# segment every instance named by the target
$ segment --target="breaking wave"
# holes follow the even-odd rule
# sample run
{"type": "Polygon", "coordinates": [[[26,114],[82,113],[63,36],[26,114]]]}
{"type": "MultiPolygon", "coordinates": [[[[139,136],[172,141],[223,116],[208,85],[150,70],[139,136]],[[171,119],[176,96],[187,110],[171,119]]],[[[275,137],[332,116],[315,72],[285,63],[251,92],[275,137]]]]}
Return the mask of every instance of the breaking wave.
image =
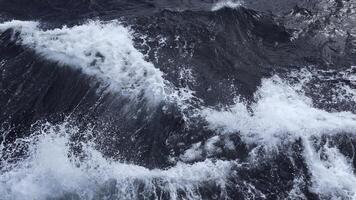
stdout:
{"type": "Polygon", "coordinates": [[[354,17],[356,5],[349,1],[278,1],[267,3],[263,1],[203,1],[199,2],[177,1],[83,1],[74,3],[70,1],[33,1],[27,10],[20,5],[28,0],[15,0],[11,2],[0,1],[0,90],[0,195],[0,200],[37,199],[41,200],[80,199],[288,199],[356,199],[355,151],[356,139],[356,70],[354,17]]]}
{"type": "Polygon", "coordinates": [[[225,196],[224,191],[226,181],[232,167],[237,165],[237,163],[228,161],[213,161],[209,160],[192,164],[179,163],[175,166],[164,170],[156,169],[152,170],[136,165],[113,160],[104,157],[90,142],[83,144],[83,152],[85,156],[81,158],[76,157],[71,150],[70,144],[71,142],[70,138],[78,129],[66,123],[57,125],[52,125],[47,123],[42,125],[41,129],[30,138],[26,139],[23,143],[29,146],[28,157],[20,161],[7,170],[3,170],[0,177],[0,192],[3,199],[95,199],[147,199],[151,198],[158,199],[162,198],[179,199],[183,198],[192,199],[199,199],[203,198],[200,192],[200,187],[204,187],[204,184],[212,184],[221,189],[221,197],[225,196]]]}
{"type": "Polygon", "coordinates": [[[41,30],[39,22],[23,21],[15,21],[2,23],[0,29],[3,31],[10,29],[16,31],[12,34],[20,33],[20,38],[17,42],[33,49],[40,55],[47,59],[58,63],[61,65],[68,65],[80,69],[83,73],[94,76],[108,82],[111,88],[121,91],[128,96],[132,95],[137,96],[143,92],[145,96],[153,100],[158,101],[163,98],[165,85],[162,72],[150,63],[144,60],[144,55],[134,47],[130,31],[124,27],[117,21],[103,23],[98,21],[92,21],[85,24],[72,27],[64,27],[51,30],[41,30]]]}

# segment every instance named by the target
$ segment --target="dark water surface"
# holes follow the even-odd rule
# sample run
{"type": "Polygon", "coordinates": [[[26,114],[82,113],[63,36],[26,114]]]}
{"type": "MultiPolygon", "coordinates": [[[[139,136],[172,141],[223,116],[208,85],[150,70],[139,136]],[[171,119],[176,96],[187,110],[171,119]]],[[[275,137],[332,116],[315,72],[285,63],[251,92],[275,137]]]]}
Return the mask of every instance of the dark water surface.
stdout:
{"type": "Polygon", "coordinates": [[[185,0],[0,0],[0,199],[223,199],[356,199],[355,152],[356,132],[356,3],[350,0],[278,0],[274,1],[260,0],[230,1],[185,0]]]}

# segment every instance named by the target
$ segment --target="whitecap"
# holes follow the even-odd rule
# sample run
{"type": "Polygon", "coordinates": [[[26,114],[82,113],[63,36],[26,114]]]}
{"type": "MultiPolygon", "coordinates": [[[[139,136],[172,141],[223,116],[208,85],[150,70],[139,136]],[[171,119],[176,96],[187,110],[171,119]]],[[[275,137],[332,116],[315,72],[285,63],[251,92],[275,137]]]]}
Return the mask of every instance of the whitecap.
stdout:
{"type": "Polygon", "coordinates": [[[32,49],[44,58],[58,63],[62,65],[67,65],[79,69],[85,74],[96,77],[108,83],[112,89],[119,91],[134,97],[143,93],[146,97],[154,102],[159,101],[165,98],[164,92],[167,85],[163,77],[163,73],[151,63],[146,61],[143,54],[134,47],[133,38],[130,30],[122,25],[117,21],[102,22],[98,21],[90,21],[84,24],[71,27],[64,26],[60,28],[46,30],[40,29],[40,22],[14,20],[0,24],[0,31],[4,31],[8,29],[13,29],[20,34],[20,38],[17,42],[32,49]]]}
{"type": "Polygon", "coordinates": [[[236,8],[242,6],[242,2],[238,0],[221,0],[217,2],[216,2],[211,9],[213,11],[217,11],[221,9],[226,7],[231,8],[236,8]]]}

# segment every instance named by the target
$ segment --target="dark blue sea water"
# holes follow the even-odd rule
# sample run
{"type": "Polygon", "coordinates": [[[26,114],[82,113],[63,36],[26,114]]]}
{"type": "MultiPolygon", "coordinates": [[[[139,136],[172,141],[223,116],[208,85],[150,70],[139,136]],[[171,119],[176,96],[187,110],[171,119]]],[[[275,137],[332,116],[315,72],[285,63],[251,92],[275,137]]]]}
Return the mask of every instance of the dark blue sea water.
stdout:
{"type": "Polygon", "coordinates": [[[39,0],[0,0],[0,200],[41,200],[188,199],[271,199],[321,199],[356,199],[356,19],[356,2],[349,0],[247,0],[243,1],[223,0],[39,0]]]}

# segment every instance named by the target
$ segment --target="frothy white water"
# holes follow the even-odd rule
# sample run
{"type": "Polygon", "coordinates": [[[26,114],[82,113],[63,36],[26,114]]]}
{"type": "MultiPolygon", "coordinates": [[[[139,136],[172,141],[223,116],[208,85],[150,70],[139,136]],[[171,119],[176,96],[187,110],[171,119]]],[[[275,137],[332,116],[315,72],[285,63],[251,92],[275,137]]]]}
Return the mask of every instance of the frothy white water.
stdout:
{"type": "Polygon", "coordinates": [[[149,196],[159,199],[159,194],[155,193],[160,190],[169,195],[170,199],[178,199],[178,193],[183,191],[186,195],[186,199],[202,199],[199,188],[205,184],[217,184],[222,190],[222,196],[223,198],[226,179],[229,174],[231,168],[236,163],[227,161],[219,161],[215,162],[208,160],[190,165],[190,164],[179,163],[174,167],[164,170],[156,169],[152,170],[139,166],[131,164],[127,164],[105,158],[89,143],[83,144],[86,157],[80,160],[71,154],[69,143],[69,135],[77,131],[75,128],[70,128],[64,124],[56,126],[47,125],[40,131],[39,135],[28,140],[30,144],[29,155],[28,157],[0,174],[0,199],[38,199],[57,198],[67,194],[74,194],[81,199],[97,199],[100,194],[100,199],[104,199],[105,195],[115,196],[119,199],[137,199],[140,195],[149,198],[149,196]]]}
{"type": "Polygon", "coordinates": [[[302,139],[304,148],[304,157],[311,176],[312,185],[311,190],[323,197],[337,199],[356,199],[356,177],[354,173],[351,161],[341,154],[338,149],[327,144],[322,147],[322,151],[317,151],[311,142],[313,138],[316,139],[324,135],[345,134],[343,133],[356,134],[356,115],[350,112],[328,112],[314,107],[311,99],[307,97],[301,92],[300,84],[293,86],[284,81],[277,76],[263,80],[261,85],[255,95],[255,102],[248,106],[244,102],[237,100],[235,105],[220,110],[208,109],[204,110],[203,113],[209,123],[210,128],[218,131],[223,134],[230,133],[239,133],[245,142],[262,145],[268,147],[273,147],[282,143],[287,143],[295,141],[297,139],[302,139]]]}
{"type": "Polygon", "coordinates": [[[236,8],[242,6],[242,2],[238,0],[221,0],[219,1],[213,5],[212,10],[212,11],[216,11],[226,7],[231,8],[236,8]]]}
{"type": "Polygon", "coordinates": [[[325,134],[333,134],[345,132],[350,133],[356,133],[356,115],[350,112],[336,112],[332,113],[313,107],[312,100],[300,93],[277,76],[272,78],[263,80],[261,86],[255,94],[255,102],[248,107],[245,103],[238,101],[231,107],[220,110],[207,109],[203,112],[212,129],[217,129],[227,133],[239,132],[245,141],[253,143],[273,144],[277,144],[284,140],[290,141],[302,137],[319,136],[325,134]]]}
{"type": "Polygon", "coordinates": [[[350,160],[349,160],[342,155],[336,147],[332,147],[329,143],[326,143],[317,153],[312,145],[311,141],[307,140],[304,140],[304,152],[306,160],[307,165],[312,175],[312,189],[315,193],[319,194],[323,197],[326,197],[334,199],[356,199],[356,177],[353,171],[353,168],[350,160]]]}
{"type": "MultiPolygon", "coordinates": [[[[55,127],[50,125],[37,136],[29,139],[29,156],[0,172],[0,197],[7,199],[41,199],[60,197],[67,194],[74,194],[83,199],[96,199],[99,195],[115,195],[120,199],[135,199],[141,196],[159,195],[157,189],[168,193],[172,199],[178,199],[178,193],[183,190],[189,199],[202,199],[198,188],[207,183],[215,183],[224,189],[230,170],[237,163],[226,161],[213,162],[209,160],[192,164],[179,163],[174,167],[164,170],[150,170],[140,166],[118,162],[105,158],[90,144],[84,144],[84,151],[87,156],[84,160],[80,160],[70,153],[69,137],[75,129],[69,128],[64,125],[55,127]],[[104,192],[110,190],[110,194],[104,192]]],[[[336,148],[328,146],[322,147],[327,158],[322,159],[321,152],[317,152],[310,142],[310,138],[327,134],[345,133],[356,133],[356,115],[350,112],[328,112],[313,106],[312,100],[302,93],[303,88],[290,85],[277,76],[264,80],[255,95],[255,103],[249,105],[237,99],[235,105],[218,110],[210,108],[203,110],[203,115],[209,123],[209,127],[221,133],[239,133],[245,142],[272,146],[302,138],[304,146],[304,156],[312,177],[312,189],[317,193],[334,197],[355,199],[355,177],[351,164],[336,148]]],[[[164,92],[165,82],[160,71],[144,60],[143,55],[134,48],[130,32],[117,22],[102,23],[93,21],[83,25],[50,30],[41,30],[36,22],[13,21],[0,24],[0,31],[12,28],[20,33],[22,45],[28,46],[47,59],[81,69],[84,73],[98,77],[106,81],[113,87],[134,96],[144,92],[145,96],[155,100],[160,99],[164,92]]],[[[220,138],[215,136],[203,144],[199,142],[181,156],[182,161],[193,161],[201,158],[202,150],[209,156],[222,150],[214,145],[220,138]]],[[[184,91],[177,91],[171,96],[181,96],[185,102],[195,94],[189,88],[184,91]],[[176,94],[180,92],[186,95],[176,94]]],[[[356,93],[354,89],[347,87],[348,99],[353,99],[356,93]]],[[[227,3],[217,6],[215,10],[228,6],[234,7],[234,4],[227,3]]],[[[293,192],[299,195],[298,187],[293,192]]],[[[180,107],[186,102],[178,103],[180,107]]]]}
{"type": "Polygon", "coordinates": [[[129,96],[136,96],[143,93],[148,98],[152,100],[161,100],[164,96],[164,89],[166,85],[162,72],[152,64],[144,60],[144,55],[137,50],[134,46],[130,30],[126,28],[116,21],[105,22],[92,21],[85,24],[72,27],[64,27],[51,30],[41,30],[39,22],[23,21],[18,21],[14,20],[0,24],[0,31],[4,31],[11,28],[20,33],[20,39],[19,43],[33,49],[46,59],[63,64],[78,68],[88,75],[92,75],[109,83],[112,88],[117,89],[129,96]]]}
{"type": "Polygon", "coordinates": [[[325,102],[330,104],[337,105],[344,103],[353,104],[356,100],[356,79],[355,72],[356,66],[352,66],[347,69],[342,71],[330,70],[323,70],[310,68],[303,68],[302,70],[294,71],[290,74],[289,78],[297,79],[300,83],[293,87],[298,91],[303,91],[307,90],[317,95],[318,95],[318,99],[314,99],[314,101],[319,102],[325,102]]]}

